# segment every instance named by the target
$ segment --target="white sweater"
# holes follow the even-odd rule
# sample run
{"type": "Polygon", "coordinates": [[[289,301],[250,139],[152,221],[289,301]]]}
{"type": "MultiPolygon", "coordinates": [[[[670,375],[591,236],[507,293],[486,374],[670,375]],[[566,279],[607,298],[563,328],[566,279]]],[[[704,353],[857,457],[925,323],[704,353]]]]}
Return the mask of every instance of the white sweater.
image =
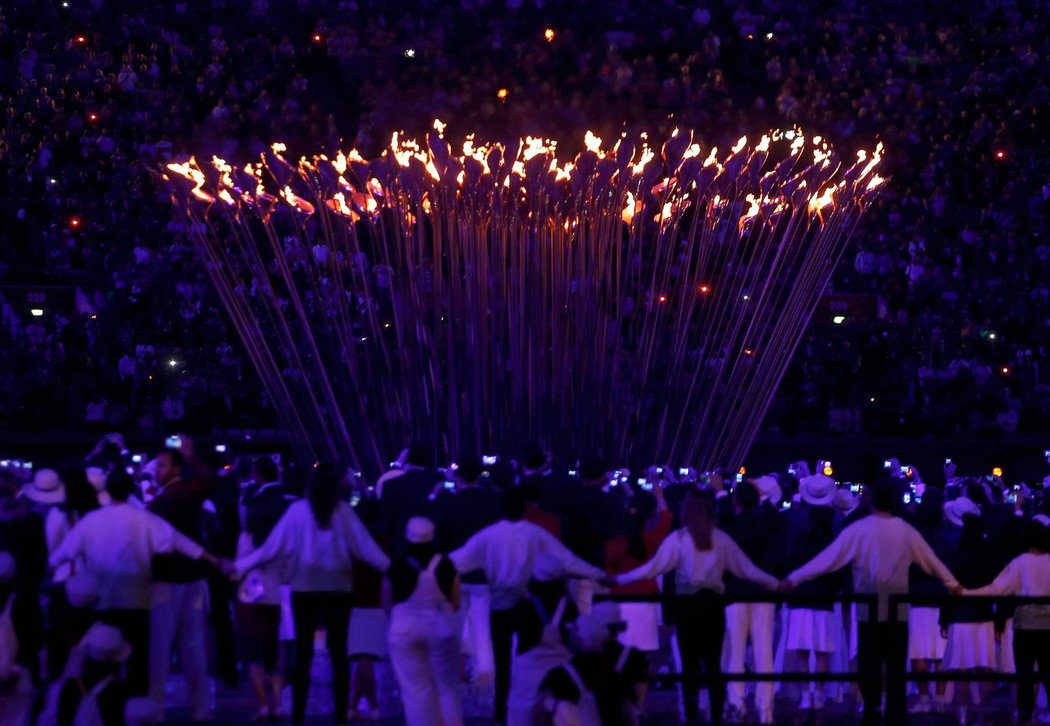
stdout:
{"type": "Polygon", "coordinates": [[[747,556],[730,536],[718,529],[712,530],[712,549],[698,551],[687,529],[683,528],[669,535],[660,546],[652,559],[635,569],[615,578],[618,585],[624,585],[656,577],[675,570],[676,592],[683,594],[694,594],[705,589],[721,594],[724,590],[724,574],[727,570],[735,576],[760,584],[772,590],[778,585],[777,579],[757,567],[747,556]]]}
{"type": "MultiPolygon", "coordinates": [[[[938,578],[950,589],[959,585],[953,575],[937,557],[918,531],[902,519],[888,516],[870,515],[845,528],[831,544],[809,562],[785,578],[794,585],[840,569],[847,565],[852,565],[854,592],[858,594],[877,594],[880,620],[888,619],[888,597],[892,594],[906,594],[908,590],[908,576],[910,565],[916,564],[929,574],[938,578]]],[[[905,617],[905,607],[899,611],[899,617],[905,617]]]]}
{"type": "MultiPolygon", "coordinates": [[[[1030,596],[1046,597],[1050,596],[1050,554],[1040,554],[1024,553],[1011,561],[990,585],[964,592],[968,595],[1030,596]]],[[[1014,617],[1014,630],[1050,630],[1050,604],[1038,604],[1036,605],[1019,605],[1016,609],[1014,617]]]]}
{"type": "Polygon", "coordinates": [[[496,610],[510,609],[525,593],[533,575],[535,556],[542,552],[558,559],[566,575],[584,579],[602,579],[604,572],[577,557],[557,539],[541,527],[526,521],[502,520],[479,531],[460,548],[448,555],[460,574],[480,569],[486,574],[491,592],[491,609],[496,610]]]}
{"type": "Polygon", "coordinates": [[[389,568],[390,560],[373,539],[350,505],[340,501],[334,512],[328,529],[322,529],[317,522],[308,501],[302,500],[291,505],[261,547],[235,563],[239,575],[282,557],[291,573],[290,583],[292,591],[307,592],[338,591],[345,592],[352,591],[352,560],[357,557],[383,573],[389,568]]]}

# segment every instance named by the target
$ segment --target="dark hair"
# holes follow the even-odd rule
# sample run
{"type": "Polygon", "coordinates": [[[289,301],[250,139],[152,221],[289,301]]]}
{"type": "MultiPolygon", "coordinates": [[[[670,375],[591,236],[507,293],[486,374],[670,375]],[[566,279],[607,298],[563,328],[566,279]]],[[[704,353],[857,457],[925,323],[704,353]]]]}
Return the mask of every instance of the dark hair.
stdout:
{"type": "Polygon", "coordinates": [[[323,462],[315,467],[308,481],[306,493],[315,520],[322,529],[328,529],[331,525],[333,514],[340,500],[341,479],[334,466],[323,462]]]}
{"type": "Polygon", "coordinates": [[[406,459],[406,463],[414,466],[425,467],[433,467],[433,448],[427,443],[419,441],[409,443],[408,452],[406,459]]]}
{"type": "Polygon", "coordinates": [[[159,452],[157,456],[167,455],[170,459],[172,465],[181,469],[185,469],[186,465],[186,459],[182,452],[177,449],[171,448],[166,448],[159,452]]]}
{"type": "Polygon", "coordinates": [[[136,491],[137,486],[132,476],[122,469],[117,469],[110,473],[107,479],[106,489],[113,500],[123,502],[127,501],[130,496],[136,491]]]}
{"type": "Polygon", "coordinates": [[[882,479],[875,482],[870,488],[870,499],[873,510],[881,512],[892,512],[896,509],[898,492],[897,488],[890,480],[882,479]]]}
{"type": "Polygon", "coordinates": [[[649,554],[645,546],[644,537],[649,519],[656,510],[656,499],[654,495],[641,489],[628,501],[625,517],[626,536],[628,547],[628,553],[637,560],[649,560],[649,554]]]}
{"type": "Polygon", "coordinates": [[[261,480],[267,483],[277,481],[279,477],[278,468],[275,461],[270,456],[263,456],[255,459],[253,465],[254,476],[257,484],[261,480]]]}
{"type": "Polygon", "coordinates": [[[709,490],[691,490],[686,496],[682,504],[681,517],[682,524],[688,531],[691,537],[695,548],[700,551],[707,551],[712,549],[713,545],[712,534],[716,526],[715,501],[713,493],[709,490]]]}
{"type": "Polygon", "coordinates": [[[85,471],[81,466],[63,472],[61,477],[66,489],[66,513],[70,521],[74,522],[89,512],[99,507],[98,500],[98,493],[87,478],[85,471]]]}
{"type": "Polygon", "coordinates": [[[517,521],[522,519],[526,511],[527,501],[525,494],[520,487],[514,487],[507,490],[504,495],[504,507],[505,517],[511,521],[517,521]]]}
{"type": "Polygon", "coordinates": [[[757,486],[752,480],[745,480],[741,486],[737,486],[733,493],[735,502],[745,511],[749,511],[754,509],[759,505],[760,499],[760,494],[757,486]]]}
{"type": "Polygon", "coordinates": [[[480,457],[476,455],[466,455],[460,457],[457,464],[456,476],[465,482],[470,483],[477,482],[481,477],[484,471],[484,466],[480,457]]]}
{"type": "Polygon", "coordinates": [[[981,482],[974,480],[969,480],[965,487],[965,492],[966,496],[979,506],[991,504],[988,494],[984,486],[981,482]]]}
{"type": "Polygon", "coordinates": [[[609,468],[603,459],[592,456],[582,458],[579,469],[580,476],[583,481],[593,481],[602,480],[609,468]]]}
{"type": "Polygon", "coordinates": [[[518,479],[517,472],[513,465],[508,461],[502,459],[487,468],[489,473],[489,483],[494,487],[498,489],[503,490],[513,487],[518,479]]]}
{"type": "Polygon", "coordinates": [[[1023,532],[1023,541],[1026,549],[1036,549],[1045,553],[1050,552],[1050,527],[1045,526],[1035,520],[1029,520],[1026,525],[1023,532]]]}
{"type": "Polygon", "coordinates": [[[523,450],[521,462],[524,467],[531,470],[539,470],[545,466],[547,459],[546,453],[542,447],[536,443],[529,443],[523,450]]]}

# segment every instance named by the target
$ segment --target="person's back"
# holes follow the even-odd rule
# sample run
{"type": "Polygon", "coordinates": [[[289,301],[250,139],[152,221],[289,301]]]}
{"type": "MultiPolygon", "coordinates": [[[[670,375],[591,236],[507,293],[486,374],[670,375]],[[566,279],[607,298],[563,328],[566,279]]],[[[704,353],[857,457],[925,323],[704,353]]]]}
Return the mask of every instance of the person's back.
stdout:
{"type": "MultiPolygon", "coordinates": [[[[195,485],[178,481],[164,487],[160,495],[153,499],[149,506],[149,510],[169,523],[178,531],[199,544],[204,544],[204,497],[195,485]]],[[[203,562],[189,559],[180,553],[156,554],[153,563],[153,578],[159,581],[174,583],[189,583],[204,579],[208,573],[208,568],[203,562]]]]}
{"type": "MultiPolygon", "coordinates": [[[[779,525],[776,513],[767,507],[758,506],[752,509],[738,513],[728,525],[726,532],[754,564],[767,572],[774,573],[775,569],[771,565],[773,559],[771,549],[776,539],[779,525]]],[[[769,591],[760,585],[727,573],[726,578],[726,592],[732,595],[757,594],[765,594],[769,591]]]]}
{"type": "Polygon", "coordinates": [[[441,478],[434,470],[422,468],[411,468],[400,475],[385,482],[380,500],[379,530],[390,542],[399,542],[408,520],[415,516],[431,516],[431,504],[430,497],[441,478]]]}
{"type": "Polygon", "coordinates": [[[503,512],[502,494],[480,486],[470,486],[454,492],[441,492],[434,502],[435,523],[437,527],[440,548],[444,551],[448,552],[460,548],[472,536],[486,527],[500,520],[503,512]]]}

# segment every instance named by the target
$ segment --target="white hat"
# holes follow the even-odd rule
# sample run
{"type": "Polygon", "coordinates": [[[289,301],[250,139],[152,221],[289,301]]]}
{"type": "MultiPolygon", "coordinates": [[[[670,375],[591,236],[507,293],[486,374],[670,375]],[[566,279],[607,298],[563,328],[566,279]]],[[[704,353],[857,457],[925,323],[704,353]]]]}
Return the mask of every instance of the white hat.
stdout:
{"type": "Polygon", "coordinates": [[[580,616],[576,623],[576,632],[582,643],[585,650],[593,650],[598,648],[613,632],[614,627],[625,623],[618,603],[610,601],[603,601],[594,604],[590,611],[580,616]]]}
{"type": "Polygon", "coordinates": [[[23,488],[24,496],[34,502],[41,504],[59,504],[64,502],[66,497],[64,485],[57,472],[51,469],[42,469],[35,472],[33,480],[23,488]]]}
{"type": "Polygon", "coordinates": [[[778,506],[782,500],[783,492],[776,478],[770,475],[765,475],[752,480],[754,485],[758,491],[760,496],[760,500],[767,501],[774,506],[778,506]]]}
{"type": "Polygon", "coordinates": [[[945,516],[950,523],[957,526],[963,526],[963,517],[968,514],[980,516],[981,512],[980,507],[968,497],[961,496],[953,500],[949,501],[944,504],[944,510],[945,516]]]}
{"type": "Polygon", "coordinates": [[[162,707],[153,698],[137,697],[127,700],[124,712],[124,721],[129,726],[152,726],[162,722],[164,714],[162,707]]]}
{"type": "Polygon", "coordinates": [[[4,583],[14,578],[17,571],[17,563],[14,557],[9,552],[0,552],[0,583],[4,583]]]}
{"type": "Polygon", "coordinates": [[[847,488],[841,488],[836,491],[833,500],[833,505],[836,510],[847,516],[855,510],[859,504],[857,497],[847,488]]]}
{"type": "Polygon", "coordinates": [[[819,473],[800,479],[799,494],[802,500],[811,505],[827,505],[832,504],[836,490],[835,482],[831,477],[819,473]]]}
{"type": "Polygon", "coordinates": [[[78,608],[86,608],[94,605],[99,601],[98,582],[95,577],[87,573],[77,573],[68,578],[65,583],[66,597],[71,606],[78,608]]]}
{"type": "Polygon", "coordinates": [[[559,559],[547,552],[541,551],[535,555],[533,561],[532,574],[532,578],[538,581],[547,582],[560,579],[565,576],[564,568],[562,563],[559,559]]]}
{"type": "Polygon", "coordinates": [[[130,657],[131,647],[124,639],[119,629],[113,626],[100,623],[95,623],[88,631],[81,641],[89,657],[97,661],[123,663],[130,657]]]}
{"type": "Polygon", "coordinates": [[[416,516],[409,519],[406,528],[405,536],[407,541],[412,544],[423,544],[432,542],[435,535],[435,525],[431,519],[416,516]]]}

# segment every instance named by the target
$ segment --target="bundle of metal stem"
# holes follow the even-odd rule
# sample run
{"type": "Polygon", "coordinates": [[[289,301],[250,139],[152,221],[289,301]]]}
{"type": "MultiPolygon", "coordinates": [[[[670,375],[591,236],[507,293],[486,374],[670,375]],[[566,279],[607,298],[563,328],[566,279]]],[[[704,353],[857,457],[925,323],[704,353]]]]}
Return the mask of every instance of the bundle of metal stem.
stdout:
{"type": "Polygon", "coordinates": [[[772,133],[753,146],[741,139],[727,155],[704,147],[687,132],[677,132],[656,152],[641,138],[620,137],[609,149],[588,132],[583,149],[569,164],[557,161],[555,143],[536,139],[478,146],[469,136],[460,155],[454,154],[437,121],[424,146],[395,136],[382,156],[368,162],[355,152],[288,162],[279,143],[257,163],[235,169],[219,158],[202,165],[193,160],[159,169],[249,356],[304,457],[341,460],[372,475],[411,438],[431,441],[440,456],[510,450],[535,440],[566,459],[591,452],[640,465],[657,462],[706,468],[740,464],[751,444],[824,289],[866,205],[880,187],[881,148],[846,164],[818,137],[808,139],[796,130],[772,133]]]}

